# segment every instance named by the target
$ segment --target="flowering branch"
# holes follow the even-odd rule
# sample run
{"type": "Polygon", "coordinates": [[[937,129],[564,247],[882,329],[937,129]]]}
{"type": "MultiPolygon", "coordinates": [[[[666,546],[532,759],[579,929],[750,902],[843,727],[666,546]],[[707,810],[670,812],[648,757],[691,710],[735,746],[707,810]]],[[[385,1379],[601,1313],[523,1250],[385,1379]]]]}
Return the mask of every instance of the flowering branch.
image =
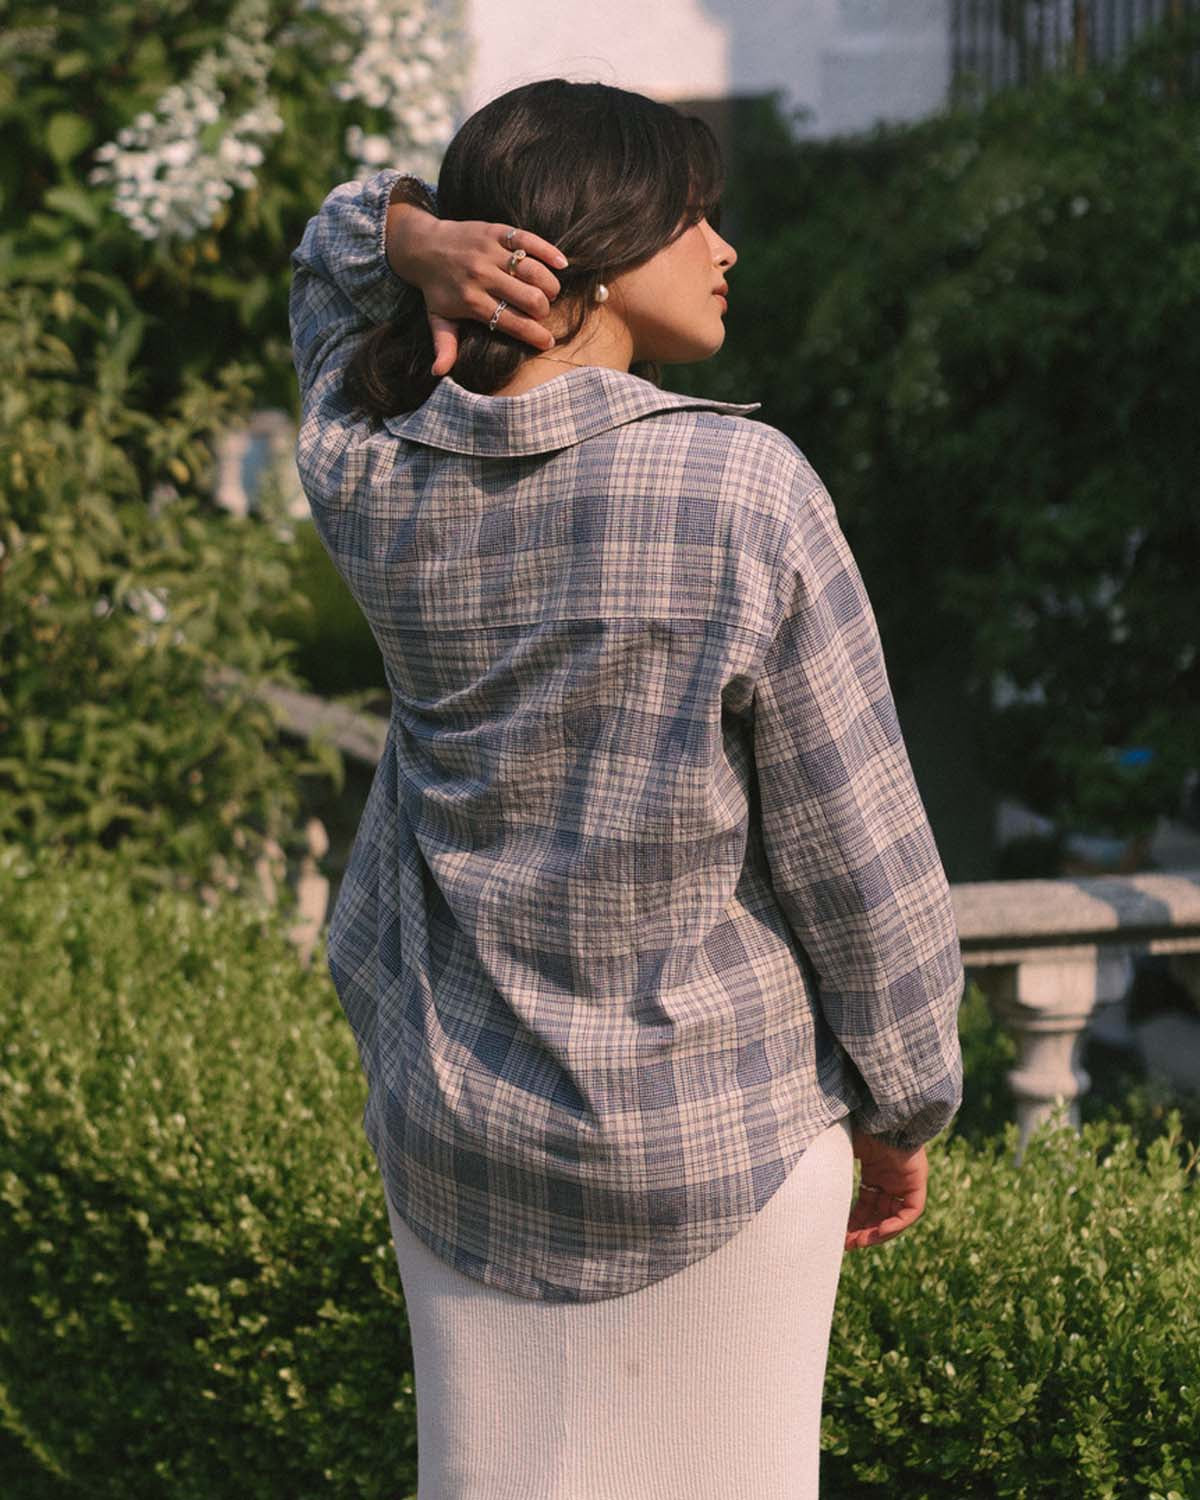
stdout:
{"type": "MultiPolygon", "coordinates": [[[[89,181],[113,187],[113,206],[145,240],[189,240],[209,227],[236,190],[252,189],[270,141],[285,125],[268,86],[276,53],[288,47],[310,50],[304,28],[294,24],[270,35],[269,0],[237,0],[221,45],[205,52],[184,79],[167,88],[156,103],[96,150],[89,181]]],[[[345,129],[344,149],[358,176],[365,177],[387,162],[402,159],[407,170],[432,179],[454,128],[452,105],[461,87],[463,46],[454,25],[462,6],[433,0],[301,0],[301,8],[333,20],[342,34],[322,55],[338,71],[330,87],[335,98],[386,114],[386,131],[367,132],[356,122],[345,129]]]]}

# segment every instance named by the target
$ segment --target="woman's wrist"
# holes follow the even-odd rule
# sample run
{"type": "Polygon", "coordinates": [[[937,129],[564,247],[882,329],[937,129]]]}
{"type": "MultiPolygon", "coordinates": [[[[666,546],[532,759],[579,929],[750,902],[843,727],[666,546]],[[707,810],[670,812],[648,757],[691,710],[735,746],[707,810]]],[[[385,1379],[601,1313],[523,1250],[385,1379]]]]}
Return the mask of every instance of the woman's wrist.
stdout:
{"type": "Polygon", "coordinates": [[[421,287],[422,247],[428,244],[432,227],[439,222],[436,215],[416,204],[406,201],[392,201],[387,208],[385,232],[385,253],[389,267],[397,277],[412,285],[421,287]]]}

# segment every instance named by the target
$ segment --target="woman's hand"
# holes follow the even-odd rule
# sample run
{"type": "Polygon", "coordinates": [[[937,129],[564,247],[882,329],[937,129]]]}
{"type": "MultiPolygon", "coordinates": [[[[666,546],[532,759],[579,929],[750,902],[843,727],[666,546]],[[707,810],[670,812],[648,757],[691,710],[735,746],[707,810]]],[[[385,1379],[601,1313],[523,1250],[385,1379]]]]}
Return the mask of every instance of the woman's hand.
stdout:
{"type": "Polygon", "coordinates": [[[919,1218],[925,1207],[928,1175],[928,1162],[925,1148],[905,1149],[892,1146],[852,1128],[852,1152],[861,1162],[861,1175],[858,1195],[850,1213],[844,1247],[846,1251],[867,1247],[890,1239],[900,1234],[919,1218]]]}
{"type": "Polygon", "coordinates": [[[392,203],[387,210],[386,254],[393,271],[423,292],[435,351],[431,374],[444,376],[454,364],[458,351],[457,320],[466,317],[488,324],[500,299],[508,302],[496,325],[497,330],[528,342],[542,352],[554,346],[555,339],[543,322],[562,287],[549,266],[564,267],[567,260],[555,246],[532,232],[518,228],[512,238],[512,249],[527,252],[509,274],[510,251],[504,237],[512,225],[472,221],[444,220],[411,203],[392,203]]]}

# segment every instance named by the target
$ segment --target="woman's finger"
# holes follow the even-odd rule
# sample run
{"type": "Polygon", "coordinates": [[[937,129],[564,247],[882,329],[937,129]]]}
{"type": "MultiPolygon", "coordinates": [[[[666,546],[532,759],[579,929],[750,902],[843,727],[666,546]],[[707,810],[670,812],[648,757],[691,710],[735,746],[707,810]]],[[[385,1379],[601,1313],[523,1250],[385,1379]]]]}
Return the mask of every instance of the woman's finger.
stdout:
{"type": "Polygon", "coordinates": [[[501,312],[493,331],[504,333],[528,343],[543,351],[553,347],[555,343],[554,337],[543,324],[531,318],[523,316],[510,306],[506,306],[501,312]]]}
{"type": "Polygon", "coordinates": [[[870,1201],[861,1195],[853,1205],[845,1239],[845,1246],[847,1250],[867,1247],[893,1238],[915,1223],[924,1210],[924,1202],[909,1202],[897,1197],[872,1194],[870,1201]]]}
{"type": "Polygon", "coordinates": [[[886,1241],[894,1237],[898,1231],[892,1234],[885,1234],[877,1229],[850,1232],[846,1235],[844,1249],[849,1251],[865,1249],[886,1241]]]}
{"type": "Polygon", "coordinates": [[[848,1231],[846,1237],[846,1248],[862,1248],[887,1241],[895,1237],[911,1226],[918,1216],[908,1211],[882,1220],[868,1227],[848,1231]]]}
{"type": "MultiPolygon", "coordinates": [[[[555,278],[550,277],[551,287],[547,290],[533,282],[532,278],[536,273],[536,263],[528,259],[520,262],[511,274],[498,269],[495,280],[488,286],[488,294],[496,300],[504,299],[515,310],[533,319],[543,320],[550,314],[552,299],[558,295],[559,287],[555,278]]],[[[542,273],[549,276],[543,266],[542,273]]]]}
{"type": "Polygon", "coordinates": [[[512,226],[494,225],[503,248],[510,252],[519,249],[525,250],[529,256],[534,256],[551,267],[559,269],[565,268],[568,263],[567,257],[551,242],[530,231],[518,228],[510,236],[509,231],[512,226]]]}
{"type": "Polygon", "coordinates": [[[448,373],[456,361],[458,352],[458,336],[455,321],[429,312],[428,319],[431,331],[435,354],[431,372],[434,376],[442,376],[448,373]]]}
{"type": "MultiPolygon", "coordinates": [[[[519,298],[519,289],[512,289],[511,284],[514,280],[527,290],[539,291],[545,297],[546,307],[538,301],[518,303],[532,315],[544,317],[549,304],[557,298],[561,291],[561,283],[540,257],[547,253],[553,264],[559,264],[562,257],[547,241],[523,231],[518,231],[513,246],[514,250],[525,250],[525,255],[510,269],[508,259],[501,269],[509,289],[518,291],[518,297],[511,295],[508,289],[497,294],[515,301],[519,298]]],[[[502,252],[507,248],[506,242],[501,243],[502,252]]]]}

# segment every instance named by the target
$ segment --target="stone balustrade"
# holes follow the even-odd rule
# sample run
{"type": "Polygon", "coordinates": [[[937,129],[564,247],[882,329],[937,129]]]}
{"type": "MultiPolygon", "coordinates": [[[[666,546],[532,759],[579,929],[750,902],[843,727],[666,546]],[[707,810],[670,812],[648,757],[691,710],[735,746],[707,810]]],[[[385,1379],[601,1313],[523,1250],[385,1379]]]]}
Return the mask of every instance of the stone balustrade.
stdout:
{"type": "Polygon", "coordinates": [[[1124,1028],[1122,1009],[1130,987],[1135,959],[1145,955],[1167,955],[1176,977],[1196,996],[1200,987],[1200,869],[1164,873],[962,883],[951,887],[965,966],[1018,1044],[1018,1061],[1007,1077],[1015,1100],[1021,1147],[1062,1098],[1072,1123],[1079,1126],[1079,1100],[1092,1083],[1079,1059],[1088,1028],[1120,1038],[1124,1028]]]}
{"type": "MultiPolygon", "coordinates": [[[[951,888],[966,970],[983,990],[997,1018],[1013,1032],[1019,1059],[1007,1077],[1015,1102],[1021,1147],[1061,1100],[1067,1104],[1069,1120],[1079,1127],[1079,1100],[1091,1083],[1079,1060],[1088,1030],[1117,1039],[1124,1030],[1122,1011],[1138,956],[1168,955],[1176,976],[1194,996],[1200,996],[1200,869],[1166,873],[960,883],[951,888]]],[[[296,734],[324,733],[350,757],[373,767],[384,743],[387,722],[377,715],[353,711],[288,688],[270,686],[262,690],[284,728],[296,734]]],[[[318,823],[307,830],[310,853],[298,881],[302,918],[294,934],[299,949],[307,956],[324,917],[329,887],[318,867],[325,833],[318,823]]]]}

